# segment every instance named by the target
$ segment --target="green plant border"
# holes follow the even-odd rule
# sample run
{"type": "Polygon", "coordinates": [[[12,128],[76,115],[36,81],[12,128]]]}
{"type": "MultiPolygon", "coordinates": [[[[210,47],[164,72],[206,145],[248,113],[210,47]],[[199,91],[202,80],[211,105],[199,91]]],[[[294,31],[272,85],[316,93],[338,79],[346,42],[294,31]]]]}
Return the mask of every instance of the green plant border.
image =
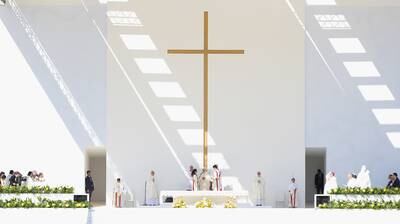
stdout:
{"type": "Polygon", "coordinates": [[[336,200],[328,203],[320,204],[318,207],[321,209],[367,209],[380,210],[387,209],[396,210],[400,210],[400,201],[352,201],[336,200]]]}
{"type": "Polygon", "coordinates": [[[30,187],[24,186],[0,186],[0,194],[73,194],[74,192],[74,188],[69,186],[49,187],[51,186],[34,186],[30,187]]]}
{"type": "Polygon", "coordinates": [[[32,199],[22,199],[12,198],[14,199],[4,200],[0,200],[0,208],[27,208],[25,209],[32,208],[62,208],[66,209],[71,208],[77,209],[75,208],[89,208],[90,204],[89,202],[77,202],[70,200],[52,200],[40,198],[37,203],[36,201],[35,203],[32,199]]]}
{"type": "Polygon", "coordinates": [[[400,195],[400,188],[361,188],[357,187],[355,188],[340,188],[334,189],[329,192],[329,194],[338,195],[400,195]]]}

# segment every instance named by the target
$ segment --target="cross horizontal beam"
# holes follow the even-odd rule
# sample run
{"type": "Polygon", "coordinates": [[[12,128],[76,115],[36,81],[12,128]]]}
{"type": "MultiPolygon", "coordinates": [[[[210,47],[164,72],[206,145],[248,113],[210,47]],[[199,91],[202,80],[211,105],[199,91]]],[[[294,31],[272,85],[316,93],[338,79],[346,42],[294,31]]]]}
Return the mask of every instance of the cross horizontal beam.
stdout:
{"type": "Polygon", "coordinates": [[[168,52],[168,54],[244,54],[244,50],[209,50],[191,49],[169,49],[168,52]]]}

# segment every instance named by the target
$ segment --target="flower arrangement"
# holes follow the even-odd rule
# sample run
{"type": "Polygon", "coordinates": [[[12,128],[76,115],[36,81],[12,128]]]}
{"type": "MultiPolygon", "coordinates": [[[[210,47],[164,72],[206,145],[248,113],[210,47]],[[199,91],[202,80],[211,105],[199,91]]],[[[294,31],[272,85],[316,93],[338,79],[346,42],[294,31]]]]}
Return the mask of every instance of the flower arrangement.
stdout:
{"type": "Polygon", "coordinates": [[[400,194],[400,188],[361,188],[357,187],[355,188],[340,188],[334,189],[329,192],[329,194],[333,194],[340,195],[338,194],[349,195],[395,195],[400,194]]]}
{"type": "Polygon", "coordinates": [[[23,186],[1,186],[0,189],[0,194],[70,194],[74,193],[74,189],[73,187],[65,186],[54,187],[46,186],[35,186],[31,187],[23,186]]]}
{"type": "Polygon", "coordinates": [[[64,201],[60,200],[56,200],[40,199],[36,202],[32,201],[32,199],[19,199],[13,198],[15,199],[4,200],[0,200],[0,208],[88,208],[89,206],[89,202],[77,202],[70,200],[64,201]]]}
{"type": "Polygon", "coordinates": [[[211,200],[206,198],[203,198],[203,199],[195,203],[195,207],[198,208],[212,208],[213,206],[213,204],[211,200]]]}
{"type": "Polygon", "coordinates": [[[324,209],[376,209],[374,210],[381,209],[400,209],[400,201],[332,201],[330,202],[319,205],[319,208],[324,209]]]}
{"type": "Polygon", "coordinates": [[[173,208],[187,208],[186,202],[182,199],[180,199],[176,200],[173,204],[173,208]]]}
{"type": "Polygon", "coordinates": [[[225,202],[224,207],[225,208],[237,208],[237,206],[236,199],[232,198],[230,199],[229,199],[225,202]]]}

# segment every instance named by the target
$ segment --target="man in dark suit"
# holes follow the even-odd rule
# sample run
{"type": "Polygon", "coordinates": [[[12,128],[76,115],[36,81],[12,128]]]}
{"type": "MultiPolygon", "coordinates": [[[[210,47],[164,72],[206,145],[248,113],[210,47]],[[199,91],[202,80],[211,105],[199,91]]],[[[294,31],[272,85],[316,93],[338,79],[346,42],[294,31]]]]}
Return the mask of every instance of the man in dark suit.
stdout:
{"type": "Polygon", "coordinates": [[[12,170],[11,169],[7,178],[7,185],[10,186],[16,186],[17,184],[15,172],[12,170]]]}
{"type": "Polygon", "coordinates": [[[319,168],[317,172],[315,175],[315,187],[318,195],[319,194],[323,194],[324,190],[324,175],[323,173],[319,168]]]}
{"type": "Polygon", "coordinates": [[[94,184],[93,180],[91,176],[91,171],[89,170],[88,169],[87,174],[85,180],[85,191],[88,195],[89,193],[89,200],[90,202],[92,197],[92,193],[94,190],[94,184]]]}
{"type": "Polygon", "coordinates": [[[399,188],[400,188],[400,181],[398,177],[398,174],[397,173],[393,173],[394,178],[393,182],[392,187],[399,188]]]}

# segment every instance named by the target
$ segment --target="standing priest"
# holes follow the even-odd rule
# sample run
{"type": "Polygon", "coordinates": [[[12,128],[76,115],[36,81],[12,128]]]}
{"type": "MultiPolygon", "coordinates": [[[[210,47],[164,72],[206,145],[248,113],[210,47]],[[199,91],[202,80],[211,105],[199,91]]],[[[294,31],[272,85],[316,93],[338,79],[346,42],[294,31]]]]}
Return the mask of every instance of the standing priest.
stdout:
{"type": "Polygon", "coordinates": [[[254,201],[256,206],[261,206],[263,205],[264,197],[264,187],[265,183],[264,179],[261,175],[261,173],[259,170],[253,184],[253,195],[254,201]]]}
{"type": "Polygon", "coordinates": [[[150,206],[155,206],[159,205],[159,194],[156,182],[155,175],[155,171],[151,170],[150,175],[147,180],[145,184],[145,205],[150,206]]]}

